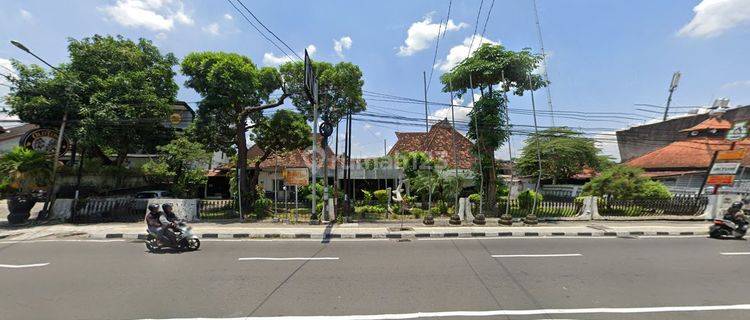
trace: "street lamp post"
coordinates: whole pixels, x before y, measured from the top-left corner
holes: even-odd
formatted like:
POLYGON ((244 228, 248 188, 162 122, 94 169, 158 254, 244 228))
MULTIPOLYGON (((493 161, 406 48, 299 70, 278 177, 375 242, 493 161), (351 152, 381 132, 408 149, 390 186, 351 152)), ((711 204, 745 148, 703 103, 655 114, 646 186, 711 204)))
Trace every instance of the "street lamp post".
MULTIPOLYGON (((59 155, 66 126, 68 117, 67 107, 64 112, 57 139, 55 151, 53 158, 53 164, 51 180, 47 190, 47 197, 42 212, 42 216, 37 218, 43 220, 48 217, 55 200, 54 194, 54 189, 55 185, 59 159, 59 155)), ((11 44, 23 51, 31 55, 54 70, 66 76, 68 75, 61 70, 55 67, 40 57, 35 54, 23 44, 14 40, 10 40, 11 44)), ((76 191, 76 199, 78 195, 76 191)))

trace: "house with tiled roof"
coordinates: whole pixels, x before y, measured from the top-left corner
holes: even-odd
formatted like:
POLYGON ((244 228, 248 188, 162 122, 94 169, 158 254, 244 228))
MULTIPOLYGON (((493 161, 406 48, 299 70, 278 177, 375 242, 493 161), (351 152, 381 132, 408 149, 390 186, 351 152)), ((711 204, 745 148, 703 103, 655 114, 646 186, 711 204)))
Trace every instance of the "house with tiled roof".
POLYGON ((396 132, 397 141, 387 154, 393 156, 401 153, 414 152, 424 152, 430 156, 441 160, 448 168, 456 168, 470 170, 477 159, 471 152, 473 144, 470 140, 454 129, 448 120, 444 119, 434 124, 428 132, 396 132))
MULTIPOLYGON (((722 118, 720 114, 711 117, 693 126, 678 131, 683 135, 682 139, 668 144, 625 162, 626 165, 643 169, 646 175, 665 184, 673 193, 697 193, 706 179, 707 172, 716 151, 729 150, 733 147, 737 150, 750 148, 750 139, 739 140, 734 144, 724 138, 732 125, 731 121, 722 118)), ((745 173, 744 167, 750 164, 750 153, 742 161, 742 168, 734 188, 745 188, 741 184, 745 178, 744 174, 750 175, 750 172, 745 173)))

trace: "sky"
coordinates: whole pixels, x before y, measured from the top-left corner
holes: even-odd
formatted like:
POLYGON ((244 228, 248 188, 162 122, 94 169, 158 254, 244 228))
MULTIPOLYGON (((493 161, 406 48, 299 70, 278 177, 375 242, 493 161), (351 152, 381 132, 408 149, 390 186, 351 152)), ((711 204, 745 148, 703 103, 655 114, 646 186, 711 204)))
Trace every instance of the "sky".
MULTIPOLYGON (((750 66, 746 57, 750 47, 750 2, 746 0, 536 0, 546 56, 552 106, 557 113, 554 124, 582 129, 588 137, 598 138, 605 153, 618 157, 613 131, 660 117, 661 109, 636 104, 665 105, 672 73, 679 70, 683 75, 673 98, 674 115, 686 112, 690 106, 710 105, 715 98, 728 97, 733 105, 750 105, 750 66)), ((300 55, 306 47, 314 60, 333 62, 346 61, 357 64, 364 73, 364 90, 423 100, 423 73, 432 74, 428 94, 428 101, 450 102, 449 94, 442 92, 438 77, 476 48, 479 42, 499 43, 512 50, 527 48, 538 54, 541 50, 532 0, 475 0, 289 1, 243 0, 244 4, 273 32, 300 55), (445 22, 450 3, 450 18, 445 22)), ((120 34, 126 37, 151 39, 163 52, 173 52, 179 59, 194 51, 228 51, 248 55, 258 66, 273 66, 288 60, 284 53, 266 40, 225 0, 115 0, 105 1, 83 0, 56 1, 36 0, 0 0, 0 73, 8 74, 9 58, 36 64, 34 59, 11 45, 9 40, 18 40, 53 64, 67 62, 67 38, 78 39, 96 34, 120 34)), ((396 141, 395 131, 423 131, 423 127, 356 121, 353 126, 353 157, 382 156, 384 140, 388 150, 396 141)), ((424 118, 424 105, 375 101, 367 95, 370 113, 424 118)), ((528 131, 533 123, 531 96, 510 96, 511 122, 518 131, 528 131)), ((535 107, 541 111, 549 111, 547 89, 534 92, 535 107)), ((450 110, 441 105, 429 105, 429 113, 434 120, 450 117, 450 110)), ((196 106, 201 96, 182 86, 177 97, 196 106)), ((525 138, 521 132, 511 139, 511 151, 516 155, 525 138)), ((538 122, 541 127, 553 125, 549 113, 540 112, 538 122)), ((456 108, 456 120, 466 119, 468 108, 456 108)), ((507 145, 496 153, 501 158, 509 157, 507 145)), ((0 85, 0 96, 7 94, 7 87, 0 85)), ((459 103, 470 105, 469 94, 459 103)), ((186 79, 179 75, 176 80, 181 86, 186 79)))

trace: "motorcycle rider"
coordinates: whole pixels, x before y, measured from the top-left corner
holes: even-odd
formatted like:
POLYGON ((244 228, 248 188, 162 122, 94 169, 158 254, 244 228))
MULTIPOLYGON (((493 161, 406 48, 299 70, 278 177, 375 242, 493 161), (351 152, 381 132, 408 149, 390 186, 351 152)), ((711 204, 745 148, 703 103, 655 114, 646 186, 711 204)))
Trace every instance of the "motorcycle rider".
POLYGON ((737 201, 733 203, 727 210, 724 216, 724 219, 729 220, 736 223, 738 228, 743 229, 749 224, 744 213, 742 209, 744 205, 744 203, 748 201, 748 199, 744 199, 743 201, 737 201))
POLYGON ((167 238, 167 235, 165 235, 165 230, 174 224, 168 220, 167 220, 166 216, 159 211, 159 206, 156 204, 152 204, 148 206, 148 211, 145 216, 145 221, 147 224, 148 231, 157 235, 157 242, 161 243, 161 240, 165 240, 171 242, 173 238, 167 238))
POLYGON ((168 221, 175 223, 179 222, 180 219, 177 217, 173 210, 173 205, 170 203, 165 203, 162 205, 162 209, 168 221))

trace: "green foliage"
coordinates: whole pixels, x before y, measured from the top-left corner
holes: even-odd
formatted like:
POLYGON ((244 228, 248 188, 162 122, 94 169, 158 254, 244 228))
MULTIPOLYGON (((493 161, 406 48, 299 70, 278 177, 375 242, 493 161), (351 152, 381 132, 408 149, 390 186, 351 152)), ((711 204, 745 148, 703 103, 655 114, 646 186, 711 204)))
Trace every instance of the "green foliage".
POLYGON ((428 171, 433 172, 435 171, 436 161, 432 160, 426 153, 422 152, 407 152, 399 155, 397 160, 399 167, 403 170, 405 175, 407 179, 415 179, 420 171, 428 171))
POLYGON ((378 203, 382 205, 387 205, 389 195, 387 190, 377 190, 373 192, 373 194, 378 203))
POLYGON ((412 189, 415 194, 432 199, 436 191, 445 184, 445 180, 438 174, 434 171, 419 171, 416 177, 409 180, 412 189))
POLYGON ((308 201, 312 201, 315 196, 316 202, 321 202, 324 188, 320 182, 315 184, 310 184, 306 186, 302 186, 299 190, 299 195, 308 201))
POLYGON ((288 110, 277 110, 270 118, 260 118, 251 132, 254 136, 255 143, 264 153, 259 160, 258 164, 272 155, 277 155, 296 150, 305 148, 312 143, 310 136, 311 129, 301 114, 288 110))
POLYGON ((256 219, 260 220, 264 218, 267 214, 272 206, 273 202, 272 200, 264 197, 259 197, 252 203, 252 211, 256 218, 256 219))
POLYGON ((521 175, 538 176, 537 143, 539 147, 542 167, 542 179, 552 179, 554 184, 559 179, 567 179, 580 172, 586 167, 596 169, 608 164, 597 154, 601 151, 596 147, 593 139, 583 137, 581 133, 565 127, 556 127, 541 131, 537 134, 531 134, 526 140, 520 156, 515 165, 521 175))
MULTIPOLYGON (((336 123, 349 112, 356 114, 366 109, 366 103, 362 96, 362 87, 364 82, 362 73, 358 66, 348 62, 341 62, 334 65, 326 62, 313 62, 313 67, 318 78, 319 92, 319 104, 318 111, 321 119, 327 119, 332 123, 336 123)), ((293 103, 299 111, 305 116, 307 120, 312 121, 313 115, 313 109, 304 91, 304 62, 289 62, 280 66, 280 72, 286 81, 287 91, 291 96, 293 103)))
POLYGON ((518 195, 518 202, 520 209, 531 209, 533 206, 536 198, 536 205, 539 206, 543 200, 543 195, 532 190, 525 190, 518 195))
POLYGON ((363 206, 359 206, 355 207, 355 212, 358 216, 359 215, 370 213, 375 214, 383 214, 386 212, 386 208, 382 206, 376 205, 365 205, 363 206))
POLYGON ((45 154, 22 147, 15 147, 9 152, 0 156, 0 186, 3 192, 14 192, 22 194, 28 194, 47 185, 50 181, 52 168, 52 163, 45 154))
POLYGON ((469 195, 468 199, 470 199, 468 200, 474 204, 478 204, 479 203, 481 199, 481 195, 477 193, 472 193, 474 194, 469 195))
POLYGON ((365 190, 362 190, 363 196, 363 201, 368 204, 372 202, 373 197, 373 193, 369 191, 365 190))
POLYGON ((169 184, 171 188, 172 193, 179 197, 191 197, 198 186, 206 183, 205 168, 211 156, 204 148, 202 144, 188 140, 186 136, 180 136, 164 146, 157 147, 160 156, 155 160, 151 160, 142 166, 141 170, 148 181, 155 183, 169 184))
POLYGON ((28 67, 13 61, 19 77, 12 80, 14 88, 7 99, 13 113, 23 121, 44 126, 57 126, 62 118, 62 112, 69 111, 69 127, 66 133, 81 143, 95 148, 112 150, 117 155, 116 164, 122 164, 128 153, 152 149, 171 134, 163 125, 169 114, 178 89, 173 79, 175 74, 172 68, 178 61, 171 53, 163 55, 150 41, 141 39, 136 42, 120 36, 115 37, 95 35, 81 40, 70 39, 68 47, 70 63, 60 67, 64 72, 47 73, 37 66, 28 67))
MULTIPOLYGON (((428 211, 420 208, 415 208, 417 207, 409 209, 409 213, 411 214, 415 217, 414 218, 420 219, 425 217, 428 213, 428 211)), ((434 217, 437 214, 433 214, 434 217)))
POLYGON ((655 181, 651 181, 648 177, 643 176, 643 170, 623 165, 616 165, 604 171, 599 175, 584 185, 583 192, 585 195, 602 196, 608 196, 619 199, 658 198, 669 198, 671 195, 665 186, 659 182, 655 181))

